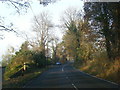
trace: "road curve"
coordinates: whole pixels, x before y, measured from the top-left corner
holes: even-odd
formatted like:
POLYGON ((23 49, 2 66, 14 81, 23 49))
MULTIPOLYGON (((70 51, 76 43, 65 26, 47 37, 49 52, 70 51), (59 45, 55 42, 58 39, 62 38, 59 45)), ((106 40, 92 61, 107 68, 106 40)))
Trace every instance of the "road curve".
POLYGON ((118 89, 119 87, 119 86, 113 83, 108 82, 104 80, 99 79, 91 76, 78 70, 73 68, 71 65, 71 63, 66 63, 68 64, 60 65, 55 65, 51 68, 43 73, 38 77, 32 80, 26 84, 23 88, 74 88, 74 90, 78 90, 80 88, 111 88, 118 89))

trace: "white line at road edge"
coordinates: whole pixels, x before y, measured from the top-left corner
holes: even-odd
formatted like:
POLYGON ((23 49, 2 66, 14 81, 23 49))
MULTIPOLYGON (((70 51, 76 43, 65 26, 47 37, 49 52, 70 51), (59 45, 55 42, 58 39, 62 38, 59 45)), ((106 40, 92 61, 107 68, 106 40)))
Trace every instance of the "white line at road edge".
POLYGON ((104 79, 94 76, 85 72, 79 70, 73 67, 74 69, 78 70, 78 71, 90 76, 98 79, 101 80, 108 82, 112 84, 120 86, 118 84, 104 79))

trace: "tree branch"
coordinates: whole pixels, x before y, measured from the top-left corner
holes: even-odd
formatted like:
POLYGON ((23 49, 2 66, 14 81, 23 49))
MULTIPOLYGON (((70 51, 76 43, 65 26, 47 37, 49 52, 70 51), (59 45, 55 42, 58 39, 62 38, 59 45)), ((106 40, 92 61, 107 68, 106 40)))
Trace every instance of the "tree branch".
POLYGON ((2 25, 0 25, 1 29, 0 27, 0 31, 12 31, 16 33, 17 33, 15 30, 8 28, 2 25))

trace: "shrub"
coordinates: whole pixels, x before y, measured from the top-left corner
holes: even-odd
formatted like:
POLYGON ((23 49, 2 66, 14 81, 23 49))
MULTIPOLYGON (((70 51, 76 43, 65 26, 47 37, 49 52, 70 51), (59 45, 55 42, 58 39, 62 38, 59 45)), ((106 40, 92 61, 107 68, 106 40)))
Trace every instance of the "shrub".
POLYGON ((47 63, 45 55, 41 52, 35 52, 33 56, 34 61, 36 65, 36 66, 41 67, 45 66, 47 63))
POLYGON ((32 52, 30 51, 26 51, 24 52, 20 52, 15 55, 12 59, 10 65, 9 63, 5 70, 4 79, 7 80, 8 79, 13 75, 23 68, 24 62, 26 62, 31 65, 35 63, 34 62, 32 58, 32 52))
POLYGON ((100 52, 102 53, 97 53, 94 59, 93 60, 89 60, 85 63, 82 63, 82 65, 78 64, 81 66, 79 66, 80 70, 81 70, 88 73, 104 79, 105 79, 116 82, 116 83, 120 83, 120 77, 119 79, 120 75, 120 58, 115 59, 117 60, 111 61, 109 60, 107 56, 106 52, 100 52))

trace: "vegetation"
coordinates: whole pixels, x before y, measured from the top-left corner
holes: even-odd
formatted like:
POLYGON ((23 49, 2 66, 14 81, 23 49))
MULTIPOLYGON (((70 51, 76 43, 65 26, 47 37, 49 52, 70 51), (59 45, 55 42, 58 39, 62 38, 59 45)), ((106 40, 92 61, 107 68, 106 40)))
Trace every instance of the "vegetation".
MULTIPOLYGON (((34 18, 34 24, 33 24, 34 26, 33 31, 35 31, 37 35, 36 35, 37 37, 36 42, 25 41, 21 46, 19 51, 15 52, 15 54, 10 57, 9 56, 5 59, 11 58, 8 60, 9 62, 10 63, 4 62, 7 63, 5 70, 4 77, 5 82, 3 83, 9 83, 13 81, 14 83, 14 80, 18 80, 18 84, 24 82, 24 80, 23 79, 19 80, 21 79, 19 78, 26 77, 25 82, 28 76, 28 79, 34 77, 34 75, 32 76, 31 77, 32 73, 31 71, 30 73, 28 72, 36 68, 37 69, 39 68, 41 71, 41 68, 46 68, 44 67, 50 64, 51 64, 51 60, 50 56, 46 55, 48 54, 48 47, 49 27, 51 25, 49 20, 48 17, 47 13, 44 13, 44 12, 40 14, 39 18, 43 20, 42 21, 37 19, 37 17, 34 18)), ((36 74, 35 75, 36 77, 36 74)))
POLYGON ((119 38, 120 30, 120 25, 119 27, 120 19, 120 15, 119 17, 120 13, 119 9, 120 7, 120 3, 112 3, 108 2, 110 3, 85 3, 85 9, 84 7, 85 12, 86 16, 85 14, 85 20, 86 18, 89 22, 90 21, 92 22, 88 25, 91 25, 92 29, 93 30, 105 38, 105 44, 107 52, 107 54, 109 58, 109 60, 115 60, 115 59, 120 57, 120 36, 119 38))
POLYGON ((3 83, 3 88, 19 88, 23 87, 26 83, 38 76, 42 73, 47 69, 49 68, 35 68, 37 67, 34 68, 27 70, 28 71, 24 73, 23 76, 18 76, 20 77, 13 78, 9 80, 5 80, 3 83))
POLYGON ((11 61, 11 59, 14 53, 14 48, 13 47, 9 47, 5 55, 2 55, 2 59, 1 63, 2 67, 6 67, 11 61))
MULTIPOLYGON (((99 48, 97 50, 96 54, 94 54, 94 57, 92 61, 87 61, 87 66, 89 66, 85 69, 88 70, 89 73, 92 73, 99 77, 100 77, 113 81, 117 83, 120 83, 120 78, 119 80, 120 74, 120 50, 119 52, 120 44, 120 38, 118 34, 119 34, 120 30, 120 28, 118 24, 120 23, 120 19, 119 17, 120 13, 119 10, 120 4, 118 3, 91 3, 89 2, 84 4, 85 15, 85 19, 89 22, 91 22, 89 24, 91 28, 90 30, 94 32, 98 37, 96 38, 98 45, 97 43, 97 47, 99 44, 99 48)), ((85 68, 85 67, 86 66, 82 67, 85 68)))
POLYGON ((35 63, 34 62, 33 63, 31 59, 32 57, 31 52, 29 51, 25 52, 20 52, 15 56, 12 58, 11 63, 7 65, 5 72, 4 76, 5 75, 4 77, 6 80, 9 79, 9 78, 20 70, 23 69, 24 62, 26 62, 31 65, 35 63))
POLYGON ((79 69, 86 72, 94 75, 98 77, 113 81, 117 83, 120 83, 120 33, 120 3, 111 3, 109 2, 105 3, 101 2, 99 3, 91 2, 87 2, 85 3, 84 4, 84 12, 81 11, 74 8, 70 8, 66 10, 63 16, 62 21, 64 29, 64 33, 62 42, 58 43, 59 39, 57 37, 53 37, 50 33, 50 28, 53 27, 50 16, 45 12, 40 13, 40 15, 34 17, 33 22, 34 20, 33 28, 32 28, 36 35, 35 39, 36 40, 31 42, 27 40, 21 46, 20 50, 13 55, 11 54, 7 54, 4 58, 4 66, 7 66, 5 72, 4 77, 6 81, 5 81, 4 85, 6 85, 9 83, 14 84, 10 82, 17 82, 19 83, 24 82, 24 79, 30 78, 35 76, 31 74, 36 67, 38 70, 34 72, 36 77, 40 72, 38 67, 39 68, 45 67, 46 65, 60 61, 64 63, 67 60, 74 60, 74 66, 79 69), (24 63, 27 63, 27 73, 26 71, 20 71, 24 68, 24 63), (13 77, 18 71, 22 72, 17 77, 13 77), (21 75, 26 74, 23 76, 21 75))
POLYGON ((82 12, 74 10, 73 7, 71 10, 67 10, 65 13, 64 20, 64 25, 65 25, 67 29, 64 31, 66 32, 63 37, 64 46, 66 51, 67 58, 71 60, 72 59, 76 60, 75 61, 74 66, 75 66, 81 70, 91 74, 95 75, 99 77, 113 81, 117 83, 120 83, 120 78, 119 80, 120 74, 120 50, 119 52, 120 45, 119 47, 120 43, 119 40, 120 40, 119 36, 120 28, 118 25, 120 22, 120 20, 118 19, 120 15, 118 8, 120 7, 120 4, 118 3, 101 3, 87 2, 89 3, 85 3, 84 6, 85 15, 83 16, 78 13, 81 13, 82 15, 82 12), (83 18, 84 16, 84 19, 80 19, 83 18))
POLYGON ((120 70, 119 72, 120 68, 120 61, 118 60, 113 61, 115 62, 109 62, 109 60, 107 56, 107 53, 106 52, 102 52, 98 54, 97 54, 93 60, 90 60, 85 63, 82 64, 78 63, 75 64, 75 67, 80 69, 80 70, 93 75, 98 77, 101 78, 114 82, 119 84, 120 82, 120 78, 119 80, 120 74, 120 70))

